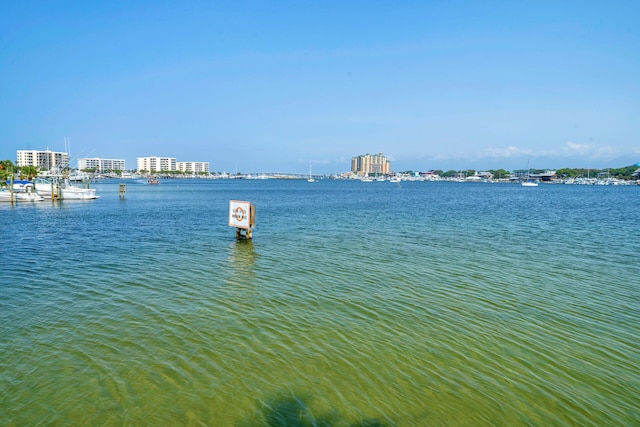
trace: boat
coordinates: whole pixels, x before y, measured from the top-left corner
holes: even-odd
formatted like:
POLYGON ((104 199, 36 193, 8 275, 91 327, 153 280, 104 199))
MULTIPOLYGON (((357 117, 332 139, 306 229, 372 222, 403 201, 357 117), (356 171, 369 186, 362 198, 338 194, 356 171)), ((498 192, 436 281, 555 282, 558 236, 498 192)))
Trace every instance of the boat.
POLYGON ((29 192, 14 192, 7 190, 0 190, 0 202, 12 202, 10 203, 19 202, 31 202, 42 201, 45 199, 35 193, 29 192))
POLYGON ((96 195, 96 189, 83 188, 71 185, 70 183, 66 183, 62 188, 62 200, 85 200, 96 199, 100 197, 96 195))
POLYGON ((366 175, 360 178, 361 183, 362 182, 373 182, 373 178, 372 178, 367 175, 366 175))
POLYGON ((69 174, 68 178, 70 182, 77 182, 82 183, 86 181, 90 181, 91 177, 88 173, 76 170, 69 174))
POLYGON ((89 200, 98 198, 101 196, 96 195, 96 189, 82 188, 74 185, 67 179, 56 179, 50 180, 42 178, 36 178, 35 182, 37 194, 46 198, 51 198, 58 197, 63 200, 89 200))
POLYGON ((39 195, 33 190, 34 186, 32 182, 28 181, 16 181, 14 187, 13 185, 13 190, 7 189, 0 190, 0 202, 31 202, 42 201, 45 199, 39 195))
POLYGON ((536 180, 532 180, 530 177, 529 159, 527 165, 527 171, 526 178, 525 180, 521 182, 521 185, 525 187, 536 187, 538 186, 538 182, 536 180))
POLYGON ((11 202, 15 200, 11 192, 3 189, 4 190, 0 190, 0 202, 11 202))
POLYGON ((310 162, 309 171, 309 176, 307 180, 307 182, 313 183, 311 182, 316 182, 312 175, 312 166, 310 162))
POLYGON ((18 193, 14 193, 14 198, 15 196, 16 201, 23 202, 32 202, 43 201, 44 197, 41 196, 34 192, 16 192, 18 193))
POLYGON ((159 184, 159 179, 156 177, 149 177, 147 181, 148 184, 152 184, 155 185, 159 184))

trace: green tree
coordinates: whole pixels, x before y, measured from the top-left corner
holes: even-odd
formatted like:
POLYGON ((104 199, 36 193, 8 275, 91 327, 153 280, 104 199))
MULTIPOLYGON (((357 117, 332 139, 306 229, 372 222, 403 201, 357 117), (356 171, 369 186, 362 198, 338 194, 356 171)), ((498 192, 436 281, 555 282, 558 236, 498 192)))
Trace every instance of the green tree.
POLYGON ((510 176, 510 172, 507 171, 503 169, 499 169, 497 170, 489 170, 489 171, 493 176, 494 179, 499 179, 506 178, 510 176))
POLYGON ((20 169, 20 173, 21 177, 24 177, 29 180, 33 179, 38 173, 38 169, 40 169, 36 166, 22 166, 20 169))
POLYGON ((557 169, 556 172, 557 176, 562 177, 576 177, 577 175, 577 171, 576 173, 575 169, 568 168, 557 169))
POLYGON ((9 160, 4 160, 0 161, 0 185, 4 186, 5 184, 6 186, 6 181, 8 180, 15 169, 15 167, 11 161, 9 160))
POLYGON ((631 175, 638 169, 638 167, 634 165, 624 167, 620 168, 613 168, 608 171, 610 176, 615 178, 622 179, 631 179, 631 175))

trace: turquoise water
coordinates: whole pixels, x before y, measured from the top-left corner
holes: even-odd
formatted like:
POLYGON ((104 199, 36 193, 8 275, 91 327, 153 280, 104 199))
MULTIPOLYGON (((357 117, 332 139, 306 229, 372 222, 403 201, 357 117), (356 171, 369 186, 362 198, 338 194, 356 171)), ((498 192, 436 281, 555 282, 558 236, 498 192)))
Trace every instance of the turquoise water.
POLYGON ((640 187, 606 187, 547 185, 530 188, 507 184, 318 182, 266 180, 163 180, 158 187, 128 182, 126 197, 119 200, 117 183, 96 184, 100 200, 0 205, 2 228, 0 303, 0 426, 32 425, 395 426, 640 426, 640 283, 640 187), (253 242, 237 242, 226 216, 231 199, 251 201, 258 209, 253 242))

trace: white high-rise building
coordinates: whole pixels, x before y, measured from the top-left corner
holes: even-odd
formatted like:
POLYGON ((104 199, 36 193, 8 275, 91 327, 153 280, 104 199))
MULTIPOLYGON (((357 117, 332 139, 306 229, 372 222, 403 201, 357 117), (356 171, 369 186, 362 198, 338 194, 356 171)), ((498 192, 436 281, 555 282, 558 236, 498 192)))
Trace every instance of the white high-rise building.
POLYGON ((125 170, 125 160, 121 159, 114 159, 92 158, 78 158, 78 170, 94 169, 97 171, 106 171, 125 170))
POLYGON ((176 158, 160 157, 137 157, 137 172, 145 171, 149 172, 172 171, 176 171, 176 158))
POLYGON ((177 170, 187 173, 199 174, 200 173, 209 173, 209 162, 176 162, 177 170))
POLYGON ((17 150, 16 162, 17 166, 36 166, 41 170, 48 171, 54 168, 64 168, 69 166, 69 158, 68 153, 62 152, 54 152, 47 149, 43 151, 37 150, 17 150))

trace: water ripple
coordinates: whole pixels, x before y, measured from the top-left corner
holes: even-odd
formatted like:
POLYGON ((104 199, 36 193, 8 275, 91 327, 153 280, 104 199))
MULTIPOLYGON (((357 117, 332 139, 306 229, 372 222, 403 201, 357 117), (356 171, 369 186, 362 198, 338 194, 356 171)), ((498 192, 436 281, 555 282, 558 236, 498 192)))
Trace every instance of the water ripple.
POLYGON ((352 425, 358 422, 394 426, 433 425, 637 425, 640 411, 634 399, 640 392, 638 329, 639 276, 637 226, 633 219, 617 215, 623 205, 640 201, 637 191, 587 193, 582 189, 540 185, 536 196, 513 186, 464 186, 417 183, 363 188, 359 183, 319 183, 311 188, 303 183, 197 182, 152 189, 145 185, 130 190, 125 201, 117 200, 117 186, 102 188, 107 193, 95 203, 1 208, 8 227, 22 239, 8 239, 1 255, 21 261, 3 265, 0 307, 0 400, 6 409, 0 417, 2 425, 61 424, 188 424, 262 426, 293 414, 316 424, 352 425), (237 242, 224 221, 228 199, 246 198, 258 204, 259 220, 254 242, 237 242))

